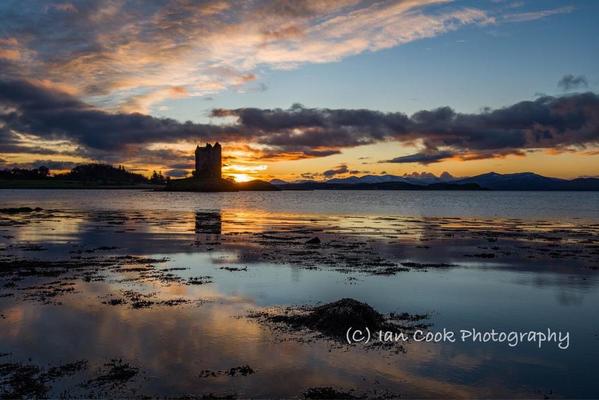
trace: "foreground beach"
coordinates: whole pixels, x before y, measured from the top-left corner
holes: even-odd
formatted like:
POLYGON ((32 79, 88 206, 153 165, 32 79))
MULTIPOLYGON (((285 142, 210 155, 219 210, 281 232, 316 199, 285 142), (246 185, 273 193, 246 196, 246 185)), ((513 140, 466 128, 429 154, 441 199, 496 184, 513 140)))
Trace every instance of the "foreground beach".
POLYGON ((414 194, 356 194, 353 213, 312 192, 281 195, 233 194, 210 197, 161 197, 169 194, 120 192, 118 200, 108 191, 58 192, 46 198, 34 192, 7 192, 0 215, 0 382, 3 397, 79 397, 111 396, 126 397, 361 397, 594 397, 593 379, 599 347, 595 318, 599 296, 599 223, 588 203, 581 203, 571 218, 541 218, 543 210, 529 197, 514 209, 504 208, 503 216, 471 215, 477 207, 463 207, 464 201, 473 202, 472 194, 463 194, 433 216, 414 194), (455 332, 459 339, 461 330, 484 332, 536 332, 534 340, 520 340, 513 346, 507 340, 423 340, 426 332, 455 332), (348 344, 348 328, 405 334, 406 340, 365 341, 354 335, 348 344), (538 341, 538 332, 560 332, 555 340, 538 341), (309 201, 313 208, 294 213, 288 208, 309 201), (516 209, 538 208, 529 219, 518 215, 516 209), (454 215, 462 207, 464 216, 454 215))

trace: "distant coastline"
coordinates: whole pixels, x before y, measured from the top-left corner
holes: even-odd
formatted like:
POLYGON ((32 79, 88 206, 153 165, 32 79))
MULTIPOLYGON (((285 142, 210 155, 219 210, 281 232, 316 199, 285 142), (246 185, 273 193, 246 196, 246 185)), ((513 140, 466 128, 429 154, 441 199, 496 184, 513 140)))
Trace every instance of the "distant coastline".
POLYGON ((18 169, 0 171, 0 189, 129 189, 198 192, 272 191, 303 190, 421 190, 476 191, 480 190, 503 191, 599 191, 599 178, 593 177, 574 178, 570 180, 543 176, 529 172, 508 174, 500 174, 492 172, 470 177, 454 177, 446 173, 438 177, 431 174, 424 176, 367 175, 331 179, 327 181, 306 181, 290 182, 274 179, 269 182, 262 180, 253 180, 246 182, 237 182, 229 178, 196 174, 191 177, 176 179, 165 177, 159 172, 154 172, 150 178, 131 172, 120 166, 116 167, 103 164, 86 164, 75 167, 67 174, 50 175, 48 168, 42 167, 30 170, 18 169))
POLYGON ((199 183, 193 178, 173 180, 166 184, 138 183, 106 183, 90 181, 73 181, 48 178, 37 180, 10 180, 0 179, 0 189, 44 189, 79 190, 94 189, 117 190, 149 190, 181 192, 225 192, 248 191, 319 191, 323 190, 388 191, 528 191, 599 191, 599 179, 593 178, 581 178, 556 185, 543 186, 536 184, 523 185, 515 183, 490 183, 486 185, 482 185, 472 182, 417 184, 398 182, 364 183, 338 183, 316 182, 274 184, 260 180, 255 180, 247 182, 239 182, 229 181, 225 184, 215 183, 199 183))
POLYGON ((163 188, 163 185, 149 184, 105 184, 94 182, 73 181, 59 180, 0 180, 0 189, 57 189, 74 190, 97 189, 102 189, 121 190, 125 189, 152 190, 163 188))
POLYGON ((291 182, 278 181, 274 184, 284 190, 408 190, 477 190, 508 191, 599 191, 599 178, 592 177, 578 178, 570 180, 543 176, 529 172, 508 174, 500 174, 492 172, 470 177, 456 178, 449 175, 440 177, 430 176, 423 177, 384 175, 351 176, 346 178, 338 178, 325 181, 313 181, 291 182))

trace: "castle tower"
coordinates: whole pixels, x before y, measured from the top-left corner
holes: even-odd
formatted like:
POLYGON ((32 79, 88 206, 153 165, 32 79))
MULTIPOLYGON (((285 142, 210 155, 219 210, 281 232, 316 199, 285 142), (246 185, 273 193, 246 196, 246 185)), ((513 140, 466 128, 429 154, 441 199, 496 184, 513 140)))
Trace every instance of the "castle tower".
POLYGON ((217 142, 216 142, 213 148, 212 154, 213 174, 215 178, 221 179, 222 177, 222 150, 221 145, 217 142))
POLYGON ((221 146, 218 142, 213 146, 209 143, 204 147, 197 146, 195 152, 195 172, 194 176, 201 179, 218 180, 222 178, 222 151, 221 146))

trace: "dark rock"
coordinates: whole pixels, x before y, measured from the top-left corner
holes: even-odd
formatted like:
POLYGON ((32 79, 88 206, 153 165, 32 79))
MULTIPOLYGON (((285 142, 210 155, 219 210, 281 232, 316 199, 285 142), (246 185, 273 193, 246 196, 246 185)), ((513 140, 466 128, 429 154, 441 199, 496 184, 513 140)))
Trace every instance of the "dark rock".
POLYGON ((335 302, 315 307, 309 312, 305 314, 293 315, 284 315, 274 316, 269 319, 273 322, 283 322, 297 328, 305 327, 335 338, 343 338, 346 332, 349 327, 362 327, 367 326, 372 330, 382 329, 385 325, 385 317, 367 304, 350 298, 345 298, 335 302))
POLYGON ((345 392, 337 390, 331 387, 316 387, 307 389, 303 394, 305 399, 356 399, 361 398, 354 395, 349 392, 345 392))
POLYGON ((212 281, 210 276, 201 276, 199 277, 190 277, 187 282, 187 284, 192 285, 200 285, 212 283, 212 281))
POLYGON ((230 272, 234 272, 247 271, 247 267, 221 267, 218 269, 225 270, 230 272))
POLYGON ((446 268, 455 267, 458 265, 443 263, 426 263, 406 262, 402 262, 401 265, 408 268, 424 269, 433 268, 446 268))
POLYGON ((230 376, 240 375, 245 376, 250 375, 255 373, 255 371, 248 365, 244 365, 242 366, 236 367, 229 369, 230 370, 225 373, 230 376))
POLYGON ((105 369, 104 373, 98 377, 89 381, 88 384, 107 385, 114 387, 126 383, 138 374, 139 368, 131 366, 120 359, 118 360, 114 359, 104 365, 105 369))
POLYGON ((199 375, 200 378, 204 378, 215 377, 224 375, 231 376, 239 376, 237 375, 245 376, 254 374, 256 372, 248 365, 243 365, 238 367, 234 367, 227 370, 214 371, 212 370, 202 370, 199 375))
POLYGON ((356 328, 368 327, 371 332, 382 330, 389 330, 407 332, 427 328, 428 324, 417 322, 428 318, 428 315, 413 315, 405 313, 384 315, 376 311, 369 305, 350 298, 345 298, 338 301, 314 307, 304 307, 297 309, 288 309, 279 314, 257 313, 249 316, 267 322, 278 324, 278 328, 296 331, 307 329, 320 333, 324 337, 339 341, 345 342, 347 330, 351 327, 356 328))

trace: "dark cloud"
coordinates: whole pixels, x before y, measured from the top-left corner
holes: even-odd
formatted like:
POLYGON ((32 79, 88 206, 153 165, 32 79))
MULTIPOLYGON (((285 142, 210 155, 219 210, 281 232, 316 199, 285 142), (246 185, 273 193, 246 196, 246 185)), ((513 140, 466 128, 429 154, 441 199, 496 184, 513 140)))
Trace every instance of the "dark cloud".
POLYGON ((168 164, 168 167, 174 169, 188 169, 186 170, 193 169, 195 166, 196 165, 192 162, 188 162, 190 163, 174 163, 168 164))
POLYGON ((565 91, 568 91, 576 89, 588 88, 588 82, 585 76, 581 75, 575 76, 571 74, 567 74, 562 77, 558 83, 558 87, 565 91))
POLYGON ((166 172, 166 176, 172 177, 175 178, 181 178, 185 177, 189 175, 189 171, 188 170, 180 169, 172 169, 167 171, 166 172))
POLYGON ((31 163, 33 168, 38 168, 44 166, 52 170, 62 170, 71 169, 78 165, 79 163, 68 161, 46 160, 37 160, 31 163))
POLYGON ((287 159, 299 159, 309 157, 322 157, 339 153, 342 149, 379 142, 390 141, 413 144, 421 143, 424 149, 422 154, 399 157, 392 162, 433 162, 451 154, 464 159, 487 158, 520 153, 530 149, 580 147, 599 143, 599 96, 594 93, 581 93, 558 97, 543 96, 532 101, 525 101, 500 109, 488 109, 476 114, 459 113, 448 107, 419 111, 410 116, 400 112, 383 112, 371 110, 308 108, 297 104, 288 109, 265 109, 249 108, 212 110, 212 117, 227 117, 228 124, 200 124, 139 114, 114 113, 97 109, 65 93, 38 86, 22 81, 0 81, 0 146, 22 146, 11 132, 21 132, 41 138, 66 140, 79 147, 78 153, 92 158, 149 160, 186 162, 183 158, 190 156, 171 151, 139 150, 145 145, 158 142, 199 142, 209 140, 258 144, 262 150, 259 156, 265 159, 276 159, 277 154, 284 154, 287 159), (406 161, 406 157, 419 161, 406 161))
POLYGON ((400 112, 385 113, 369 110, 323 109, 313 109, 295 105, 288 109, 266 109, 246 108, 230 110, 220 109, 214 110, 212 115, 216 117, 236 117, 239 128, 250 133, 261 143, 278 148, 312 148, 317 147, 338 149, 385 141, 396 141, 408 143, 421 142, 428 153, 447 152, 464 156, 493 156, 518 152, 527 149, 575 146, 582 147, 599 142, 599 96, 594 93, 582 93, 559 97, 544 96, 532 101, 525 101, 500 109, 488 109, 476 114, 458 113, 448 107, 419 111, 410 116, 400 112))
POLYGON ((96 154, 91 158, 103 161, 109 163, 125 163, 129 165, 156 165, 171 169, 186 169, 193 168, 193 162, 194 156, 193 152, 186 152, 178 150, 168 149, 154 149, 140 148, 133 151, 128 151, 117 155, 117 160, 110 160, 106 153, 96 154))
MULTIPOLYGON (((75 155, 69 151, 64 151, 33 145, 30 143, 24 144, 20 138, 9 129, 5 127, 0 129, 0 154, 28 154, 51 155, 75 155)), ((0 122, 2 122, 2 112, 0 108, 0 122)))
POLYGON ((424 152, 398 157, 385 161, 381 161, 381 163, 418 163, 426 165, 427 164, 438 162, 445 160, 454 156, 454 153, 447 151, 440 152, 436 152, 428 153, 424 152))
POLYGON ((14 154, 29 154, 50 155, 65 154, 69 152, 63 152, 47 148, 36 146, 26 146, 14 143, 2 143, 0 138, 0 153, 7 154, 11 153, 14 154))
POLYGON ((336 168, 327 170, 322 173, 323 176, 328 178, 332 177, 336 175, 344 174, 349 172, 348 166, 344 164, 340 164, 336 168))
POLYGON ((300 176, 305 179, 314 179, 316 178, 318 174, 314 173, 301 173, 300 176))
POLYGON ((69 161, 47 160, 36 160, 32 162, 18 163, 9 163, 4 160, 0 160, 0 167, 4 169, 14 169, 12 168, 27 169, 38 168, 42 166, 47 167, 50 171, 55 170, 66 170, 71 169, 79 164, 69 161))
POLYGON ((13 130, 32 134, 45 139, 67 139, 93 149, 109 151, 119 150, 128 145, 150 143, 165 140, 173 141, 182 140, 201 140, 217 137, 230 140, 244 139, 234 128, 225 129, 219 126, 198 124, 187 122, 182 123, 171 119, 153 117, 140 114, 112 113, 95 108, 65 93, 47 89, 22 81, 0 81, 0 121, 13 130))

